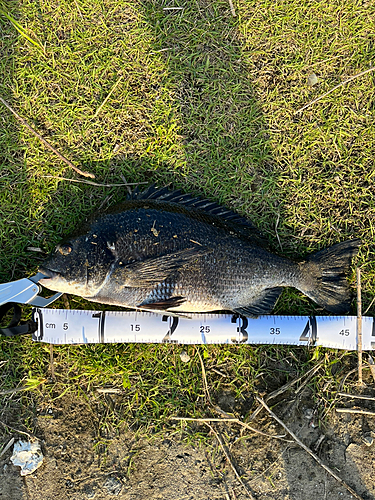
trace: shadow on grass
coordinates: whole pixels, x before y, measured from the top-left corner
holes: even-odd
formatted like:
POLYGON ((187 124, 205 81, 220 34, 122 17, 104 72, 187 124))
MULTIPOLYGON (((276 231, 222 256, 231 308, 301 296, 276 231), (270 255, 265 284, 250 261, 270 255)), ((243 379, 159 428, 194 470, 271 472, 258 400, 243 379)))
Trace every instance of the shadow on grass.
POLYGON ((237 19, 232 18, 227 2, 197 2, 180 11, 164 10, 159 5, 145 4, 144 15, 153 35, 154 53, 161 57, 174 84, 175 110, 178 116, 185 163, 184 179, 179 172, 175 172, 175 176, 183 181, 187 189, 200 189, 205 193, 244 211, 244 203, 249 216, 262 218, 262 210, 267 192, 266 183, 276 185, 278 173, 273 169, 266 122, 252 85, 249 69, 243 57, 237 19), (267 182, 263 184, 263 178, 267 178, 267 182))
MULTIPOLYGON (((102 90, 92 103, 89 84, 85 103, 82 96, 76 96, 76 106, 89 102, 92 114, 104 101, 121 75, 123 79, 103 108, 99 122, 89 119, 86 112, 84 125, 73 133, 83 136, 79 160, 82 168, 96 172, 98 182, 119 183, 123 175, 128 182, 155 182, 160 185, 167 184, 214 199, 248 216, 274 237, 274 230, 278 215, 278 201, 275 197, 278 181, 278 171, 273 167, 267 125, 252 85, 248 67, 242 52, 237 19, 232 18, 227 1, 190 5, 182 11, 164 11, 162 7, 152 2, 132 6, 133 13, 122 11, 120 6, 112 15, 102 14, 108 33, 106 58, 110 52, 112 58, 110 79, 91 82, 102 90), (146 40, 138 51, 138 38, 129 41, 129 32, 139 30, 138 23, 145 32, 146 40), (95 160, 107 144, 112 146, 112 151, 108 148, 108 160, 95 160), (142 100, 149 101, 142 116, 137 107, 142 100), (137 132, 141 122, 146 122, 147 133, 137 132), (125 22, 130 24, 125 32, 123 26, 125 22), (117 55, 121 46, 121 60, 117 55)), ((60 184, 54 200, 46 200, 44 216, 47 225, 61 226, 61 231, 67 231, 66 223, 83 217, 77 211, 73 201, 80 192, 89 204, 80 202, 78 206, 85 212, 90 206, 97 208, 108 194, 108 189, 102 192, 81 185, 79 188, 60 184), (69 198, 71 210, 70 216, 60 221, 55 207, 62 201, 60 209, 70 207, 65 203, 69 198)), ((82 48, 80 55, 83 67, 87 59, 87 71, 91 71, 92 57, 86 58, 82 48)), ((125 191, 111 192, 111 204, 125 196, 125 191)), ((65 44, 69 46, 69 34, 64 32, 65 44)), ((87 29, 85 16, 80 30, 87 29)), ((53 100, 48 112, 53 113, 54 105, 53 100)), ((61 94, 61 105, 66 97, 61 94)))

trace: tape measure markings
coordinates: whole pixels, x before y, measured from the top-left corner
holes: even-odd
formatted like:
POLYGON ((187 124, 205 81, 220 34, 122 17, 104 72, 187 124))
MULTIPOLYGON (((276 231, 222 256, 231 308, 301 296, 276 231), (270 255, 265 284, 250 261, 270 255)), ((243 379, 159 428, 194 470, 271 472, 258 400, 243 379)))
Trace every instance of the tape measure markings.
MULTIPOLYGON (((230 314, 192 314, 191 319, 137 311, 128 312, 118 311, 97 311, 37 308, 32 312, 39 329, 33 334, 33 340, 54 344, 76 344, 124 342, 133 343, 217 344, 316 345, 333 348, 351 350, 357 350, 357 335, 356 330, 357 320, 356 316, 263 316, 252 318, 230 314)), ((373 318, 363 316, 363 350, 375 350, 375 326, 373 318)))

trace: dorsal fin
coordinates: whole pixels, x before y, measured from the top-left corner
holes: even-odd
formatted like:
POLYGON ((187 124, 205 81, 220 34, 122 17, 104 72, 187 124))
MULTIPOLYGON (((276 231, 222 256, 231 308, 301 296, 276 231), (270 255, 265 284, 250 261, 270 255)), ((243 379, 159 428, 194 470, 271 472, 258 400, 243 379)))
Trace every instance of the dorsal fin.
POLYGON ((199 210, 201 210, 211 215, 217 216, 232 223, 237 224, 243 227, 248 236, 255 237, 261 241, 263 245, 267 245, 260 232, 252 222, 246 218, 218 204, 207 199, 203 199, 187 194, 183 194, 181 190, 169 191, 167 187, 159 188, 154 184, 142 192, 137 188, 126 198, 129 200, 144 200, 149 199, 180 204, 180 205, 199 210))

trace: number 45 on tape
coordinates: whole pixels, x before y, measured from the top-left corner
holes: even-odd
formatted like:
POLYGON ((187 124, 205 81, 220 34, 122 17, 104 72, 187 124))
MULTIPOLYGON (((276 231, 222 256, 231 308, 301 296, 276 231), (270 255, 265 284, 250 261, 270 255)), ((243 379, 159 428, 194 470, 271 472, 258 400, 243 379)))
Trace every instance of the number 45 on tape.
MULTIPOLYGON (((280 344, 321 346, 349 350, 357 350, 357 316, 261 316, 257 318, 248 318, 243 316, 228 314, 193 314, 189 317, 165 316, 147 312, 97 311, 36 308, 32 313, 38 327, 33 336, 34 341, 59 344, 114 343, 118 342, 131 343, 218 344, 280 344)), ((375 331, 373 318, 362 317, 362 350, 375 350, 375 331)))

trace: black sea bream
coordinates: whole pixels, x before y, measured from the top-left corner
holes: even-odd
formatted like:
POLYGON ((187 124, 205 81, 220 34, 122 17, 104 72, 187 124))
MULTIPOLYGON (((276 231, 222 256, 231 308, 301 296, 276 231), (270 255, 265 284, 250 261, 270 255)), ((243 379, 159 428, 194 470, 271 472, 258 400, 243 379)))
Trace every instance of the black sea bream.
POLYGON ((250 316, 270 313, 284 286, 290 286, 298 289, 328 311, 338 314, 348 312, 350 305, 350 295, 346 277, 353 256, 357 253, 360 241, 354 240, 343 242, 309 256, 303 262, 294 262, 269 252, 257 230, 250 221, 214 203, 177 192, 152 187, 141 193, 136 190, 127 201, 113 211, 94 220, 82 233, 61 243, 39 270, 47 277, 39 282, 51 290, 75 294, 96 302, 167 313, 216 311, 227 310, 250 316))

